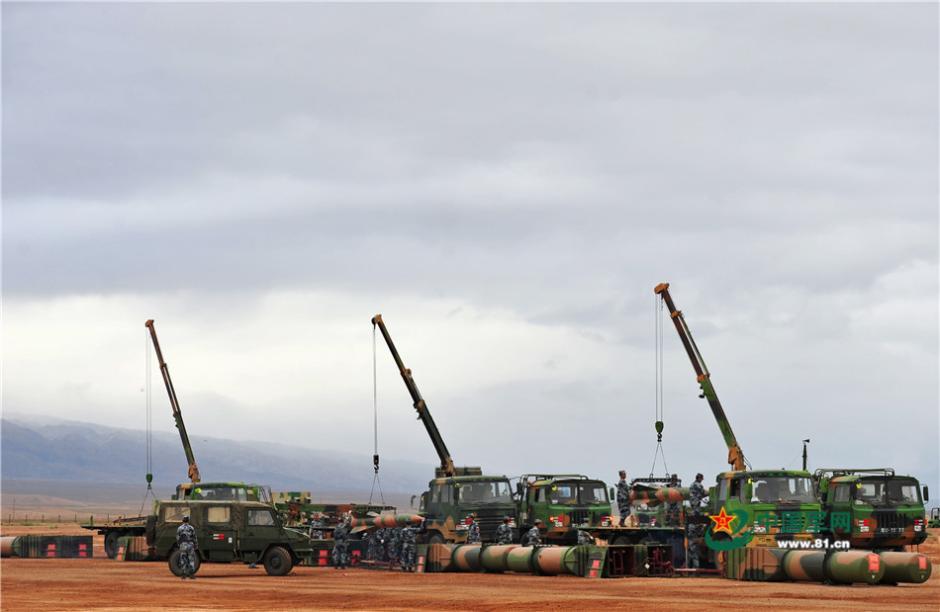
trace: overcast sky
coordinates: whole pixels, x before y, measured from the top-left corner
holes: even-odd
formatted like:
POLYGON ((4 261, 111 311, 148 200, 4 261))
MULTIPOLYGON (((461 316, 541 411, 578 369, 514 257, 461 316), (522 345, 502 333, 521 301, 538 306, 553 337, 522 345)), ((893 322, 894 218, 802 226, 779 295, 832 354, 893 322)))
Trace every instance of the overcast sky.
MULTIPOLYGON (((360 452, 369 471, 372 451, 372 314, 381 311, 457 462, 509 474, 540 470, 580 471, 612 481, 622 466, 633 474, 649 474, 654 450, 654 285, 668 280, 709 366, 738 439, 754 467, 799 467, 800 439, 811 438, 811 465, 890 465, 931 482, 938 498, 938 11, 936 4, 812 4, 411 6, 80 4, 2 4, 3 19, 3 409, 133 427, 144 426, 144 320, 154 318, 191 434, 284 442, 360 452)), ((670 469, 685 477, 724 470, 726 451, 679 341, 666 320, 664 452, 670 469)), ((438 463, 385 347, 378 346, 379 452, 438 463)), ((155 427, 171 430, 173 419, 154 374, 155 427)))

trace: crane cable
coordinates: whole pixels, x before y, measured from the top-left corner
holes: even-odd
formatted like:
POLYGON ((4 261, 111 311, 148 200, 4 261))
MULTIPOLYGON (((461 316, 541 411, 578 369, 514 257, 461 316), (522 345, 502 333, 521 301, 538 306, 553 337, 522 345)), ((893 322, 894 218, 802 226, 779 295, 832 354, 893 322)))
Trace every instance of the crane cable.
POLYGON ((147 489, 141 504, 140 514, 143 515, 143 509, 148 497, 153 497, 154 501, 157 500, 152 488, 153 472, 152 461, 152 358, 149 344, 150 340, 146 327, 144 334, 145 342, 145 385, 144 389, 145 399, 146 452, 146 475, 147 489))
POLYGON ((373 429, 374 445, 373 464, 374 474, 372 488, 370 492, 369 505, 371 505, 376 487, 377 485, 381 502, 384 507, 385 503, 379 475, 378 433, 377 404, 377 367, 376 326, 373 322, 372 346, 373 358, 373 429))
POLYGON ((666 476, 669 474, 665 456, 662 446, 662 433, 664 426, 663 420, 664 416, 663 385, 663 326, 664 302, 659 295, 654 294, 654 318, 655 336, 654 340, 655 382, 655 429, 657 433, 657 443, 649 476, 653 479, 658 457, 661 457, 666 476))

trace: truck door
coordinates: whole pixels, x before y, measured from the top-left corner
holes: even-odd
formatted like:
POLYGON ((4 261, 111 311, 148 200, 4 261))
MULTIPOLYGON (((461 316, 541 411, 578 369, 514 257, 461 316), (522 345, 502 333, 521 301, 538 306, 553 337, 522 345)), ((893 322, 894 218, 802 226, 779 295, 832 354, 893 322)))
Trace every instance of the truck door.
POLYGON ((245 511, 245 523, 244 534, 241 540, 241 551, 247 556, 256 555, 261 556, 268 544, 280 542, 280 526, 272 510, 264 508, 250 508, 245 511))
POLYGON ((204 508, 203 524, 200 530, 200 546, 209 560, 219 562, 231 562, 235 556, 236 537, 233 521, 231 505, 209 505, 204 508))

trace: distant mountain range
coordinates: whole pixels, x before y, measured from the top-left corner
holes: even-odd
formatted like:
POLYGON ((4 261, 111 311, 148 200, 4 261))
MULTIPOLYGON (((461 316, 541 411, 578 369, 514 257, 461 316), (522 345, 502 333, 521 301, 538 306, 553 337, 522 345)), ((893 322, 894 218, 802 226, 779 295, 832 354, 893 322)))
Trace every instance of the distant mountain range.
MULTIPOLYGON (((2 480, 78 482, 106 484, 144 483, 146 470, 145 451, 145 432, 72 421, 46 420, 6 415, 0 421, 0 456, 2 480)), ((273 444, 200 437, 195 452, 203 481, 242 481, 266 484, 277 490, 310 490, 318 498, 321 494, 368 496, 373 480, 372 453, 345 453, 273 444)), ((152 446, 154 485, 169 490, 186 479, 187 468, 179 437, 174 433, 154 432, 152 446)), ((423 490, 433 472, 433 466, 382 457, 381 484, 385 493, 412 494, 423 490)))

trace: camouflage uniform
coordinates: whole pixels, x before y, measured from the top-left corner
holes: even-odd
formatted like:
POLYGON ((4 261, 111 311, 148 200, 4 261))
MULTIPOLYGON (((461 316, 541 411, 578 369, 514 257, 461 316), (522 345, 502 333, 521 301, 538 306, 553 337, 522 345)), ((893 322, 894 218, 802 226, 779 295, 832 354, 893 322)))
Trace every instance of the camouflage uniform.
POLYGON ((400 557, 401 539, 401 528, 394 528, 389 530, 388 538, 386 542, 387 556, 390 563, 394 564, 398 563, 400 557))
POLYGON ((481 538, 479 525, 474 519, 468 529, 467 543, 481 543, 481 538))
POLYGON ((688 541, 688 555, 686 564, 688 568, 699 568, 701 551, 700 544, 701 539, 704 535, 704 528, 702 510, 703 500, 706 496, 706 492, 704 486, 697 480, 689 487, 690 514, 686 522, 686 533, 688 541))
POLYGON ((508 523, 504 522, 497 527, 495 535, 497 544, 505 545, 506 544, 513 544, 513 533, 512 528, 508 523))
POLYGON ((534 546, 541 545, 541 533, 537 525, 529 529, 525 537, 525 546, 534 546))
POLYGON ((407 526, 402 529, 401 534, 401 552, 400 563, 403 571, 415 571, 416 559, 416 541, 417 529, 412 526, 407 526))
POLYGON ((344 569, 349 565, 348 541, 349 529, 344 521, 336 527, 333 534, 334 544, 332 555, 332 563, 335 568, 344 569))
POLYGON ((184 522, 178 527, 176 537, 180 553, 179 562, 180 569, 182 570, 182 578, 193 578, 196 570, 195 565, 196 543, 197 545, 196 532, 192 525, 187 522, 184 522))
POLYGON ((588 532, 581 530, 577 530, 577 545, 594 545, 595 541, 593 537, 588 532))
POLYGON ((630 487, 628 483, 624 478, 618 481, 616 488, 616 501, 620 516, 620 526, 624 525, 625 519, 630 515, 630 501, 629 499, 630 487))
POLYGON ((323 529, 324 525, 322 521, 318 519, 311 518, 308 524, 308 534, 311 539, 323 539, 323 529))

